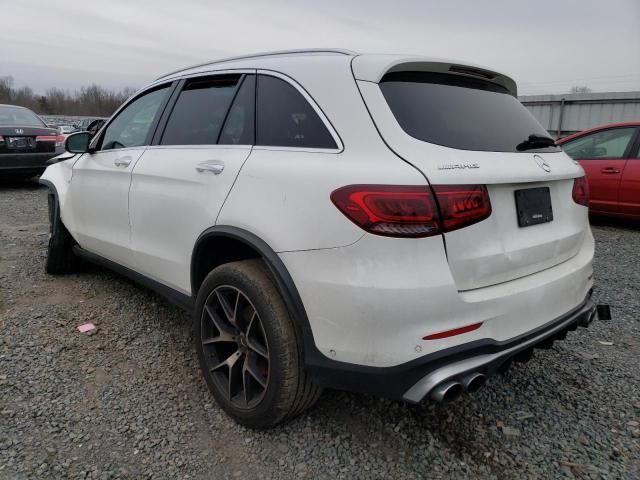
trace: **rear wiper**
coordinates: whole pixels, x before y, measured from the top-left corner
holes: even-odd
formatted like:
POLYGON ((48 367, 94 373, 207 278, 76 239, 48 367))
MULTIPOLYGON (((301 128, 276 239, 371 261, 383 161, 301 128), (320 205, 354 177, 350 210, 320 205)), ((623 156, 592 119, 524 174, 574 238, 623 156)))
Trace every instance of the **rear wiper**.
POLYGON ((551 138, 534 134, 530 134, 528 139, 518 144, 515 148, 519 151, 523 151, 538 148, 557 146, 556 142, 551 138))

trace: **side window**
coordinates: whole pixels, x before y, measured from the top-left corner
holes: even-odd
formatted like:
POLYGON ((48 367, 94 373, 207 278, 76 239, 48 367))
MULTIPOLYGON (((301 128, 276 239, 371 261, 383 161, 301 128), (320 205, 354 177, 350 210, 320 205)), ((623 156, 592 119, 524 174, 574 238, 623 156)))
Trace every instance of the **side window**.
POLYGON ((196 78, 187 82, 180 94, 170 115, 160 143, 164 145, 207 145, 216 144, 219 135, 228 110, 236 91, 240 75, 222 75, 217 77, 196 78))
POLYGON ((101 141, 101 146, 100 150, 106 150, 144 146, 150 129, 169 90, 169 85, 164 87, 151 91, 136 99, 123 109, 118 115, 107 127, 101 141))
POLYGON ((256 145, 270 146, 320 148, 337 148, 336 144, 323 122, 300 92, 290 84, 281 79, 266 75, 259 75, 257 92, 256 145))
POLYGON ((226 120, 218 143, 223 144, 248 145, 254 144, 255 104, 255 75, 246 75, 235 98, 226 120))
POLYGON ((624 158, 624 154, 635 132, 635 128, 615 128, 594 133, 571 141, 566 143, 562 146, 565 152, 575 160, 582 159, 597 159, 601 158, 614 159, 619 159, 624 158))

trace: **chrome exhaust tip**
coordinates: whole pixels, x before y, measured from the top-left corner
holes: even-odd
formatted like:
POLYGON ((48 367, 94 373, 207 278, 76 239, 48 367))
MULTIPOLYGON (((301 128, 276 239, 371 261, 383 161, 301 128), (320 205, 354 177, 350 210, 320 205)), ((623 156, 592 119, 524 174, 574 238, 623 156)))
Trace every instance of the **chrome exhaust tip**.
POLYGON ((597 310, 594 307, 594 309, 590 311, 584 315, 582 315, 578 321, 578 325, 585 328, 589 326, 593 321, 595 319, 597 310))
POLYGON ((463 392, 463 388, 461 384, 457 382, 448 382, 442 384, 438 386, 431 392, 430 397, 435 401, 441 403, 448 403, 453 401, 457 399, 463 392))
POLYGON ((462 385, 465 391, 469 393, 473 393, 479 390, 485 383, 486 379, 484 375, 480 373, 474 373, 464 378, 462 385))

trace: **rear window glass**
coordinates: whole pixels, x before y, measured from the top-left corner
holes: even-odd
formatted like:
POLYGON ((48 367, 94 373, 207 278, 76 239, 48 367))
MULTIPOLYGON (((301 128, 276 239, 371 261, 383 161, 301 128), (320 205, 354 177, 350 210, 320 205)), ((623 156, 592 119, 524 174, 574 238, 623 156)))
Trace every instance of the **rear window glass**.
POLYGON ((22 126, 41 127, 45 127, 44 122, 34 113, 27 109, 7 107, 0 107, 0 125, 5 126, 22 126))
POLYGON ((323 122, 311 106, 299 91, 287 82, 271 76, 260 75, 258 80, 257 101, 257 121, 256 144, 264 146, 275 146, 309 148, 321 148, 334 149, 338 147, 323 122))
MULTIPOLYGON (((417 72, 398 72, 386 75, 379 84, 382 92, 397 121, 406 133, 422 141, 458 149, 482 151, 517 152, 517 146, 528 139, 530 135, 549 137, 548 133, 519 101, 500 86, 485 81, 448 74, 417 72)), ((531 148, 525 151, 559 151, 558 146, 531 148)))
POLYGON ((200 78, 188 82, 182 90, 169 118, 161 141, 162 145, 208 145, 216 143, 228 110, 234 96, 240 75, 234 75, 209 78, 200 78))

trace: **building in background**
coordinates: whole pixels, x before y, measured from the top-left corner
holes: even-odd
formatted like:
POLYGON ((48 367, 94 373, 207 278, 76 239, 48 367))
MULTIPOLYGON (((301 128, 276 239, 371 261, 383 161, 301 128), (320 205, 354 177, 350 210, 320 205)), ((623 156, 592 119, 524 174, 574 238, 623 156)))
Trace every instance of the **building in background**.
POLYGON ((560 138, 576 132, 597 126, 612 123, 628 121, 640 121, 640 91, 634 92, 602 92, 548 95, 520 96, 520 100, 533 114, 549 132, 555 138, 560 138))

